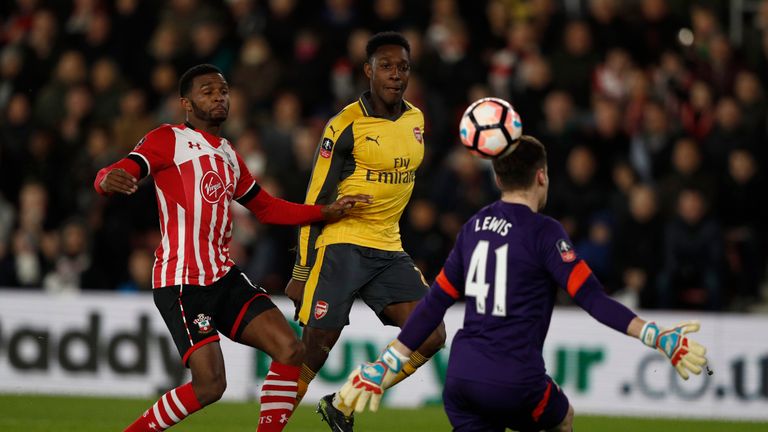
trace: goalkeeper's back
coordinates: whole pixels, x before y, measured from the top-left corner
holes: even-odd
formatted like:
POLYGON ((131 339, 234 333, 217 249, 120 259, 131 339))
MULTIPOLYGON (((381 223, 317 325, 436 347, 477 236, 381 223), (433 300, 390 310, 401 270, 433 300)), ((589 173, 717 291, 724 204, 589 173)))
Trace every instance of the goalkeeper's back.
POLYGON ((521 384, 540 379, 545 372, 542 349, 549 326, 558 285, 552 276, 551 269, 561 267, 554 271, 571 273, 572 267, 578 267, 567 236, 558 221, 534 212, 525 205, 497 201, 481 210, 466 223, 457 239, 452 258, 447 261, 444 270, 445 274, 461 274, 460 280, 464 281, 463 293, 466 299, 464 326, 453 340, 449 375, 492 383, 521 384))

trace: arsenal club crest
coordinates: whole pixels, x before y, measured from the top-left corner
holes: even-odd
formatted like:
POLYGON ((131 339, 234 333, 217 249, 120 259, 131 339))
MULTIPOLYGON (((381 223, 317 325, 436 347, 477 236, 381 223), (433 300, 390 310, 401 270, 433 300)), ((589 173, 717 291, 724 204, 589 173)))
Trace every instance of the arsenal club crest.
POLYGON ((316 303, 314 311, 314 316, 317 320, 321 319, 327 314, 329 306, 327 302, 321 300, 316 303))
POLYGON ((415 138, 418 142, 423 144, 423 138, 421 130, 419 127, 414 127, 413 131, 414 135, 415 138))
POLYGON ((556 246, 563 262, 567 262, 566 263, 574 261, 576 258, 576 254, 571 245, 564 239, 557 240, 556 246))
POLYGON ((200 334, 206 334, 212 332, 213 328, 210 322, 210 316, 202 314, 198 314, 196 319, 192 322, 199 326, 198 330, 200 334))

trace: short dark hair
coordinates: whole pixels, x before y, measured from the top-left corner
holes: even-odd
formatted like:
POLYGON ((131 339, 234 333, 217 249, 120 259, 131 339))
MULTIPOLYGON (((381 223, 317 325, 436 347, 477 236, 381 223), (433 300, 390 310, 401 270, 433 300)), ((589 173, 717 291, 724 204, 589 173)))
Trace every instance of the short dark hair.
POLYGON ((546 167, 547 156, 545 146, 537 139, 528 135, 522 135, 516 149, 507 155, 493 160, 493 168, 500 182, 504 189, 510 191, 527 189, 534 183, 536 174, 538 170, 546 167))
POLYGON ((406 38, 401 33, 392 31, 386 31, 384 32, 380 32, 370 37, 366 46, 366 57, 368 62, 370 62, 371 58, 379 48, 385 45, 397 45, 403 47, 410 56, 410 45, 406 38))
POLYGON ((191 90, 194 78, 203 75, 215 73, 223 75, 222 71, 214 65, 210 64, 199 64, 190 68, 185 72, 182 75, 179 82, 179 93, 181 97, 186 97, 190 90, 191 90))

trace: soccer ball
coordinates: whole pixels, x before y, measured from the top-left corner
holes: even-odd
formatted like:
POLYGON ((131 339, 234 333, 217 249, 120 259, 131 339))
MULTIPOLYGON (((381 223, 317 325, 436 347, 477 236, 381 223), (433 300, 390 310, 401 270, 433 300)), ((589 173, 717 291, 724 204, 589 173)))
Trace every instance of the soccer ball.
POLYGON ((522 123, 519 115, 508 102, 498 98, 488 97, 473 102, 465 111, 460 122, 460 137, 462 144, 474 154, 484 158, 494 158, 503 156, 512 152, 517 147, 522 131, 522 123))

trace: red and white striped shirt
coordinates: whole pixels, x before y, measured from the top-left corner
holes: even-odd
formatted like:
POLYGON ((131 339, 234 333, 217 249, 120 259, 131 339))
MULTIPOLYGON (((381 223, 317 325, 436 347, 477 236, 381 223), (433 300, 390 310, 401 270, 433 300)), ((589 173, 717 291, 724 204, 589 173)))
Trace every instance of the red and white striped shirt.
POLYGON ((153 275, 153 288, 175 285, 209 285, 225 275, 234 264, 229 255, 229 247, 232 231, 231 201, 237 200, 251 210, 261 222, 284 224, 304 224, 322 219, 320 206, 307 206, 291 203, 274 198, 261 189, 247 169, 242 159, 226 139, 195 129, 187 124, 162 126, 148 133, 126 158, 100 171, 95 183, 96 190, 103 194, 99 183, 111 169, 122 168, 138 178, 150 175, 154 176, 162 240, 156 251, 153 275))
POLYGON ((183 125, 165 125, 148 133, 129 155, 139 157, 146 167, 147 173, 154 177, 160 221, 162 240, 157 250, 153 276, 153 287, 184 284, 208 285, 225 275, 234 264, 229 256, 229 245, 231 238, 231 220, 230 204, 232 200, 243 196, 256 184, 240 157, 231 146, 227 140, 183 125))

